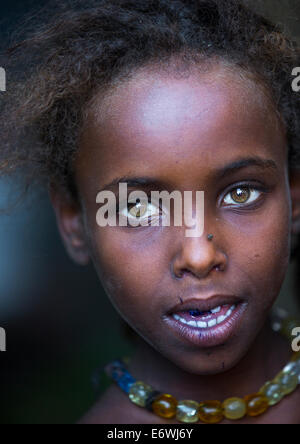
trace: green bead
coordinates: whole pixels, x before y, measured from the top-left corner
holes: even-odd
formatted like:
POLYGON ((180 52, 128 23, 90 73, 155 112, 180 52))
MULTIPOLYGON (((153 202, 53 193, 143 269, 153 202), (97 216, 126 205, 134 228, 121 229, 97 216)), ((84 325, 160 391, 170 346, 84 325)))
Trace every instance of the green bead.
POLYGON ((198 417, 198 413, 199 403, 196 402, 191 400, 183 400, 178 402, 176 413, 176 419, 180 421, 180 422, 189 423, 193 423, 198 422, 199 418, 198 417))
POLYGON ((292 375, 297 376, 299 380, 300 374, 300 360, 298 361, 292 361, 286 365, 284 369, 283 368, 283 373, 286 373, 292 375))
POLYGON ((298 377, 294 375, 287 373, 280 372, 275 379, 274 382, 280 385, 281 389, 284 394, 284 395, 288 395, 293 392, 297 388, 298 384, 298 377))
POLYGON ((150 394, 153 390, 154 389, 150 386, 140 381, 136 381, 130 388, 129 393, 129 399, 134 403, 142 407, 146 407, 146 402, 150 394))
POLYGON ((267 382, 262 388, 260 391, 260 394, 264 395, 268 400, 270 406, 273 406, 277 404, 281 401, 284 396, 284 393, 280 384, 273 382, 267 382))
POLYGON ((227 419, 232 420, 237 420, 242 418, 246 415, 247 409, 246 403, 243 399, 232 397, 234 398, 229 398, 224 401, 223 404, 223 409, 224 415, 227 419))

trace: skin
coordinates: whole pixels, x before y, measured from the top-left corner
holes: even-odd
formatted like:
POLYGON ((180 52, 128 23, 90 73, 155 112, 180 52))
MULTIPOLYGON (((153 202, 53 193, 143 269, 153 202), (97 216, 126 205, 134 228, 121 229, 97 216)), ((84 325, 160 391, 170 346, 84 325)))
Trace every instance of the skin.
MULTIPOLYGON (((139 335, 135 354, 129 368, 138 378, 179 399, 219 399, 253 393, 285 365, 290 355, 290 345, 270 330, 268 315, 280 291, 289 262, 291 233, 299 223, 299 176, 289 175, 285 132, 266 95, 247 78, 217 65, 203 74, 191 70, 188 76, 179 77, 159 70, 144 69, 127 82, 120 85, 106 101, 95 100, 84 127, 75 166, 76 180, 80 197, 80 205, 72 204, 53 188, 51 196, 61 234, 70 256, 77 262, 83 265, 92 260, 104 288, 113 305, 123 318, 139 335), (168 191, 205 191, 205 234, 199 238, 186 238, 185 227, 99 227, 96 222, 96 195, 103 187, 117 193, 119 186, 105 187, 109 183, 122 176, 150 177, 168 191), (196 347, 183 341, 172 332, 165 321, 166 313, 181 301, 195 296, 204 299, 213 294, 238 294, 246 307, 241 323, 233 336, 221 346, 208 348, 196 347), (224 198, 237 187, 248 183, 260 192, 253 204, 225 205, 224 198), (274 167, 249 166, 233 170, 220 177, 220 170, 234 162, 251 158, 273 161, 274 167), (207 233, 215 234, 212 242, 207 241, 207 233)), ((133 405, 117 387, 112 386, 95 407, 87 415, 81 423, 160 423, 165 421, 133 405)), ((298 391, 264 416, 264 423, 283 421, 299 423, 296 405, 299 401, 298 391)), ((262 419, 244 419, 244 423, 260 423, 262 419)), ((140 185, 128 191, 145 189, 140 185)))

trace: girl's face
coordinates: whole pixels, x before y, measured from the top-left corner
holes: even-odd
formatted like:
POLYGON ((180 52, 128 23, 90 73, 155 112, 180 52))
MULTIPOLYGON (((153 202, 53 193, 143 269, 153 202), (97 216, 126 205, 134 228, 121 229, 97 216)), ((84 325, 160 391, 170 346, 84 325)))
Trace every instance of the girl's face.
POLYGON ((233 367, 247 352, 266 320, 268 313, 280 290, 289 261, 291 221, 291 203, 287 163, 286 139, 275 113, 259 87, 246 78, 220 68, 216 68, 210 72, 181 77, 146 70, 118 88, 104 104, 94 105, 83 134, 76 164, 76 178, 82 203, 81 216, 89 251, 103 285, 113 305, 130 326, 161 354, 185 371, 197 374, 214 374, 233 367), (194 191, 205 191, 205 231, 202 237, 186 237, 186 226, 110 227, 100 228, 95 220, 99 206, 95 198, 102 189, 113 191, 118 196, 118 181, 128 183, 128 191, 194 191), (211 327, 201 328, 190 326, 174 319, 173 313, 188 321, 212 322, 211 327), (226 314, 233 304, 235 308, 229 318, 219 322, 219 317, 226 314), (207 234, 213 234, 214 238, 208 241, 207 234), (188 309, 194 309, 194 313, 188 314, 188 309))

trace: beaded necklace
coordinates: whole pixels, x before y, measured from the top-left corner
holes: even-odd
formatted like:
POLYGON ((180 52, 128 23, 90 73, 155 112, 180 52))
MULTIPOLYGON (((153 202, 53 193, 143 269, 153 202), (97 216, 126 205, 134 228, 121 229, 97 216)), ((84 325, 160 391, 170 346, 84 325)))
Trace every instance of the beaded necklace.
MULTIPOLYGON (((219 423, 225 419, 234 420, 239 420, 246 416, 255 417, 263 414, 271 407, 277 404, 285 397, 295 391, 300 383, 300 352, 294 353, 289 362, 277 376, 272 380, 267 382, 257 393, 240 398, 235 397, 226 399, 223 403, 219 401, 213 401, 197 402, 193 400, 178 400, 170 394, 159 392, 149 385, 141 381, 137 381, 129 372, 126 366, 129 361, 128 358, 119 359, 112 362, 105 367, 106 374, 127 394, 130 401, 139 406, 144 408, 165 419, 169 419, 176 418, 179 422, 186 423, 199 423, 214 424, 219 423)), ((293 328, 300 326, 300 322, 294 319, 288 318, 283 310, 279 310, 273 319, 272 327, 274 331, 280 332, 281 334, 290 339, 293 328)))

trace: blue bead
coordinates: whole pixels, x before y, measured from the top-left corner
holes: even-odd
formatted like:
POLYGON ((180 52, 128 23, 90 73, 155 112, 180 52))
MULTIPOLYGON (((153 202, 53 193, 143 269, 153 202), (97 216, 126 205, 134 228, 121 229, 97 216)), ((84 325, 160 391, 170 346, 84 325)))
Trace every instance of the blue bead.
POLYGON ((137 381, 129 374, 129 373, 126 368, 124 363, 120 360, 116 360, 106 366, 105 370, 108 376, 110 376, 118 385, 124 392, 128 394, 131 386, 137 381))

